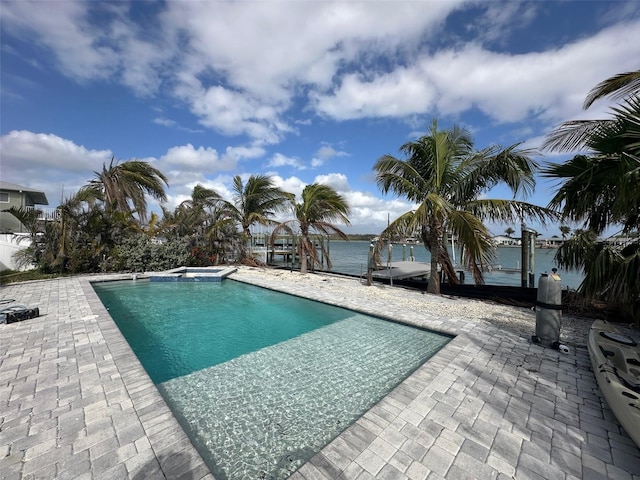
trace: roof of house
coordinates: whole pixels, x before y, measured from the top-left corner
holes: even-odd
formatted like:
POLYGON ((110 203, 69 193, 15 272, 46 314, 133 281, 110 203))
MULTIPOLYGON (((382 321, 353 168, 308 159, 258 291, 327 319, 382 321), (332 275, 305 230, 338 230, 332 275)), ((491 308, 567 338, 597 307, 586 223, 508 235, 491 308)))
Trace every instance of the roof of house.
POLYGON ((23 186, 2 181, 0 181, 0 190, 9 191, 15 191, 23 193, 30 198, 33 204, 42 205, 48 205, 49 203, 45 193, 41 191, 35 190, 28 187, 23 186))

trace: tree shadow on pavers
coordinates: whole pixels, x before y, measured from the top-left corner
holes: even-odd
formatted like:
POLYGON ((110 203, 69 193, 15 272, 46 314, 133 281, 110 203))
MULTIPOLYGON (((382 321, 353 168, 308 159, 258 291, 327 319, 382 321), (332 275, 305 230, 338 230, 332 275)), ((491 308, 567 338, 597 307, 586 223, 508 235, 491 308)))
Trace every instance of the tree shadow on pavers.
POLYGON ((468 336, 471 344, 467 350, 471 355, 465 370, 465 393, 482 401, 482 410, 494 414, 495 425, 476 425, 477 416, 460 418, 460 434, 479 443, 491 444, 498 428, 516 430, 525 443, 522 448, 528 455, 511 458, 513 465, 527 469, 548 467, 548 474, 567 472, 579 477, 606 473, 591 471, 595 458, 603 463, 607 473, 624 471, 636 475, 640 474, 640 450, 623 430, 603 400, 593 373, 588 352, 585 347, 572 347, 568 354, 507 335, 503 338, 490 336, 468 336))
MULTIPOLYGON (((199 456, 183 452, 170 453, 162 454, 156 458, 155 456, 147 461, 140 469, 135 472, 132 478, 134 480, 153 480, 157 479, 176 480, 200 480, 211 472, 199 456)), ((216 480, 225 480, 219 479, 216 476, 216 480)))

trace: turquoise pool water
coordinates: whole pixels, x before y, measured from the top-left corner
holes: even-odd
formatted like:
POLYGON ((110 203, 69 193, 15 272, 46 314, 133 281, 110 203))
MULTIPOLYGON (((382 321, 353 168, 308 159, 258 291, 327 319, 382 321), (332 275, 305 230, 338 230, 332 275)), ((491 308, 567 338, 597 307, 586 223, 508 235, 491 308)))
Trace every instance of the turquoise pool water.
POLYGON ((225 279, 221 284, 129 282, 93 285, 148 371, 154 371, 158 388, 215 476, 220 479, 285 479, 376 403, 449 341, 450 337, 225 279), (209 349, 218 351, 212 358, 209 349))
POLYGON ((94 284, 94 288, 150 376, 156 384, 225 362, 239 356, 289 339, 312 330, 346 318, 350 313, 346 310, 240 283, 226 280, 217 284, 192 282, 176 284, 172 282, 107 282, 94 284))

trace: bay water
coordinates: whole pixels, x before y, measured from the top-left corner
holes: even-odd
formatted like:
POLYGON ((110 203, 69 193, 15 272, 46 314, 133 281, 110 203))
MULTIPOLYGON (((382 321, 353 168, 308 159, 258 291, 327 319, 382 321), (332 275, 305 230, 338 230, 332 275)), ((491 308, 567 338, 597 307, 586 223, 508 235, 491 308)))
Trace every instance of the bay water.
MULTIPOLYGON (((350 241, 330 240, 329 245, 329 255, 332 265, 331 269, 326 269, 333 272, 353 275, 366 276, 368 261, 368 253, 372 242, 366 241, 350 241)), ((521 286, 521 249, 517 247, 496 247, 496 260, 490 271, 484 273, 485 283, 489 285, 521 286)), ((391 261, 396 262, 410 259, 411 254, 416 262, 430 263, 430 252, 421 244, 393 244, 391 251, 391 261)), ((536 248, 535 253, 534 271, 536 287, 541 273, 551 273, 551 268, 558 268, 554 259, 557 249, 547 248, 536 248)), ((568 271, 557 269, 562 281, 563 288, 577 289, 584 277, 582 272, 568 271)), ((387 263, 389 256, 388 249, 385 245, 381 258, 384 267, 387 263)), ((460 255, 457 249, 454 258, 451 249, 450 254, 460 266, 460 255)), ((468 272, 464 283, 473 284, 473 277, 468 272)), ((284 266, 288 263, 280 261, 284 266)), ((461 266, 455 270, 462 270, 461 266)))

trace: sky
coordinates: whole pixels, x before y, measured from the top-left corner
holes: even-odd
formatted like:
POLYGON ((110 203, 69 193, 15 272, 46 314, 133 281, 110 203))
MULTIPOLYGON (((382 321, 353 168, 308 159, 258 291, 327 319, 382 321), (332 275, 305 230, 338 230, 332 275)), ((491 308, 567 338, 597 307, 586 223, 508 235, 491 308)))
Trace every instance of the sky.
MULTIPOLYGON (((387 153, 403 159, 399 147, 424 135, 435 118, 442 129, 457 124, 471 131, 476 149, 494 144, 537 149, 552 128, 565 120, 608 117, 613 104, 605 98, 584 112, 582 105, 586 94, 599 82, 615 74, 640 68, 640 2, 608 1, 322 1, 285 0, 187 1, 0 1, 0 179, 46 192, 51 207, 74 194, 111 160, 148 160, 168 177, 166 208, 171 209, 189 197, 196 184, 211 188, 230 200, 233 175, 270 174, 276 185, 299 196, 305 186, 315 182, 329 184, 345 197, 351 209, 349 233, 376 233, 413 206, 404 199, 382 193, 375 182, 374 162, 387 153)), ((536 191, 525 200, 545 207, 557 189, 557 182, 537 177, 536 191)), ((540 164, 565 161, 570 156, 547 152, 535 157, 540 164)), ((547 236, 560 235, 557 225, 529 225, 547 236)), ((486 198, 513 198, 508 188, 495 187, 486 198)), ((489 225, 495 235, 520 225, 489 225)), ((149 199, 150 210, 160 211, 156 202, 149 199)))

